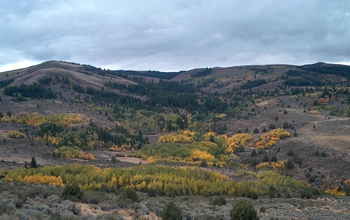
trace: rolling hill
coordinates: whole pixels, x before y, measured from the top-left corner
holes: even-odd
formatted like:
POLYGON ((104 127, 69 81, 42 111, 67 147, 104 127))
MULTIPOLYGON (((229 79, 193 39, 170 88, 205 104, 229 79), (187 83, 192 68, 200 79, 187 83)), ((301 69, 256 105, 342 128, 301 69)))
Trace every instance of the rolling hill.
MULTIPOLYGON (((58 178, 54 170, 72 163, 76 166, 94 166, 96 170, 103 169, 131 169, 133 174, 139 172, 137 178, 113 182, 111 177, 97 177, 93 180, 85 181, 83 176, 75 177, 86 190, 101 190, 121 192, 127 188, 134 188, 144 199, 144 204, 151 200, 156 203, 170 197, 195 195, 203 200, 203 196, 226 196, 227 200, 232 200, 232 196, 256 199, 263 201, 274 198, 288 207, 294 197, 301 204, 303 198, 312 198, 319 203, 321 198, 350 194, 350 107, 349 91, 350 66, 321 63, 300 66, 288 65, 243 66, 204 68, 169 73, 154 71, 108 70, 88 65, 59 61, 48 61, 35 66, 0 73, 0 169, 1 179, 21 181, 32 174, 13 175, 10 171, 19 172, 19 167, 27 167, 32 157, 44 168, 49 169, 47 182, 34 181, 30 182, 51 184, 50 179, 58 178), (161 173, 166 169, 172 169, 174 183, 165 182, 157 187, 149 178, 142 179, 143 172, 154 166, 152 173, 161 173), (202 175, 215 177, 225 190, 221 191, 214 186, 202 186, 202 175), (181 176, 187 172, 198 175, 196 187, 185 181, 188 176, 181 176), (151 192, 158 196, 158 202, 146 197, 151 192), (178 172, 177 167, 185 167, 185 173, 178 172)), ((266 212, 258 212, 261 218, 284 218, 283 214, 270 207, 266 212)), ((214 213, 211 219, 225 219, 228 215, 227 207, 214 213)), ((195 218, 201 215, 184 207, 188 217, 195 218)), ((69 179, 63 179, 61 186, 71 183, 69 179)), ((204 202, 210 211, 216 209, 204 202)), ((147 210, 157 214, 154 207, 147 210)), ((336 210, 326 216, 336 215, 336 210)), ((178 203, 187 203, 179 198, 178 203)), ((295 207, 290 213, 298 212, 295 207)), ((114 174, 119 179, 122 174, 114 174)), ((164 181, 160 175, 158 181, 164 181)), ((85 167, 84 172, 91 168, 85 167)), ((255 207, 260 203, 254 202, 255 207)))

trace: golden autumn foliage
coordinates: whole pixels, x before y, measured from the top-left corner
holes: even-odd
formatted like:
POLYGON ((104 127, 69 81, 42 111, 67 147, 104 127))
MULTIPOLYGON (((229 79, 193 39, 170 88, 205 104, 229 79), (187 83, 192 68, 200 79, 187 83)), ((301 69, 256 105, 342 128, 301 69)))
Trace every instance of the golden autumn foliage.
POLYGON ((76 158, 89 160, 93 160, 96 158, 90 153, 85 154, 84 152, 83 152, 77 147, 62 146, 61 148, 55 149, 54 153, 57 155, 68 158, 73 159, 71 158, 76 158))
POLYGON ((280 139, 283 139, 291 136, 290 132, 287 131, 281 128, 277 128, 277 129, 272 130, 269 132, 261 135, 259 141, 255 143, 255 147, 259 148, 260 149, 266 149, 275 146, 280 139))
POLYGON ((210 131, 211 132, 208 132, 203 135, 203 139, 206 141, 210 141, 210 139, 215 137, 218 135, 214 132, 210 131))
POLYGON ((285 163, 285 161, 279 161, 277 162, 263 162, 257 165, 256 166, 257 169, 271 168, 275 170, 283 169, 286 168, 285 163))
POLYGON ((64 185, 62 181, 62 179, 59 175, 58 177, 54 176, 49 176, 43 175, 40 173, 35 175, 29 176, 26 175, 23 179, 21 176, 18 176, 18 178, 16 180, 20 182, 28 182, 44 184, 61 186, 65 186, 64 185))
POLYGON ((248 142, 253 139, 253 136, 247 133, 239 133, 241 134, 236 134, 231 137, 227 139, 227 151, 228 153, 232 153, 234 150, 234 149, 245 146, 247 143, 248 142))
POLYGON ((81 189, 88 190, 99 190, 102 186, 105 187, 123 190, 129 188, 145 192, 149 190, 153 190, 159 195, 231 195, 242 196, 250 193, 254 193, 258 195, 268 195, 270 186, 274 186, 275 190, 281 192, 311 192, 313 189, 306 184, 291 177, 281 175, 275 172, 269 171, 264 171, 256 173, 251 173, 254 175, 244 175, 244 180, 237 181, 225 175, 196 167, 173 167, 157 165, 149 166, 145 165, 128 168, 100 168, 88 165, 68 164, 63 166, 49 166, 32 169, 21 168, 2 171, 0 173, 5 176, 5 180, 13 181, 28 182, 63 186, 67 184, 76 183, 81 189))
POLYGON ((310 109, 309 114, 318 115, 320 113, 316 110, 311 110, 310 109))
POLYGON ((122 146, 121 147, 115 146, 113 146, 109 148, 110 151, 114 151, 118 152, 122 151, 125 152, 126 150, 126 148, 122 146))
POLYGON ((346 196, 346 192, 342 190, 338 187, 333 188, 335 189, 326 189, 325 192, 326 194, 336 196, 346 196))
POLYGON ((15 130, 11 130, 13 131, 10 131, 6 133, 6 137, 10 138, 21 139, 25 137, 25 134, 21 133, 22 132, 15 130))
POLYGON ((342 182, 341 187, 338 186, 334 188, 325 189, 325 193, 330 195, 337 196, 345 196, 349 195, 350 191, 349 188, 350 190, 350 179, 348 179, 343 181, 342 182))
POLYGON ((192 155, 190 156, 194 159, 192 160, 202 160, 211 161, 215 161, 215 157, 212 155, 204 151, 202 151, 200 150, 196 149, 192 151, 192 155))
POLYGON ((196 133, 188 130, 184 130, 177 133, 173 133, 165 134, 160 137, 159 136, 158 142, 161 143, 192 143, 194 140, 195 134, 196 133))
POLYGON ((48 134, 44 134, 43 137, 37 136, 39 137, 34 138, 39 141, 43 141, 47 143, 51 143, 53 146, 57 146, 60 142, 60 139, 58 137, 54 137, 54 136, 48 134))
POLYGON ((10 123, 8 122, 17 123, 38 126, 43 123, 48 122, 52 122, 65 127, 71 126, 75 124, 83 123, 88 121, 88 119, 86 116, 79 114, 55 114, 44 116, 46 115, 41 115, 37 113, 17 113, 19 114, 9 116, 5 114, 4 115, 2 119, 1 117, 1 122, 3 122, 10 123))
POLYGON ((209 141, 200 141, 189 144, 169 143, 148 144, 143 147, 138 151, 132 152, 129 156, 139 157, 147 160, 147 163, 164 162, 173 162, 178 163, 178 162, 197 165, 201 165, 200 164, 202 160, 206 160, 206 161, 210 167, 214 163, 221 165, 225 164, 228 160, 222 161, 221 156, 220 149, 217 144, 209 141))
POLYGON ((95 160, 95 158, 93 154, 91 153, 85 153, 87 154, 81 153, 79 157, 80 159, 91 160, 95 160))

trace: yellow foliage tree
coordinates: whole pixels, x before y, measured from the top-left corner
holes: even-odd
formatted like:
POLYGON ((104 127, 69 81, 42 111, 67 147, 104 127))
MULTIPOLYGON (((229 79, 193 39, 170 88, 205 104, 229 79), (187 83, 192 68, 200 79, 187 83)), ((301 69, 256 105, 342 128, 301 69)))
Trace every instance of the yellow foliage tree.
POLYGON ((173 133, 165 134, 159 137, 158 142, 161 143, 193 143, 195 134, 196 133, 188 130, 184 130, 181 132, 177 133, 173 133))
POLYGON ((257 169, 270 168, 275 169, 273 170, 277 170, 285 168, 285 161, 279 161, 277 162, 263 162, 257 165, 256 166, 257 169))
POLYGON ((215 161, 215 157, 212 155, 204 151, 203 151, 196 149, 192 151, 192 155, 191 156, 193 160, 202 160, 211 161, 215 161))
POLYGON ((54 114, 45 116, 37 113, 24 113, 22 112, 15 115, 13 115, 9 116, 5 114, 1 120, 3 122, 10 122, 23 124, 27 124, 31 125, 38 126, 43 123, 48 122, 53 122, 59 125, 66 126, 70 126, 88 121, 87 117, 80 114, 54 114))
POLYGON ((6 137, 10 138, 21 139, 25 137, 25 134, 24 134, 19 131, 13 130, 8 132, 7 131, 6 137))
POLYGON ((206 141, 210 141, 211 137, 215 137, 218 135, 216 133, 211 131, 212 132, 208 132, 203 135, 204 140, 206 141))
POLYGON ((122 190, 130 188, 142 191, 146 191, 152 189, 159 193, 169 195, 190 195, 194 194, 207 195, 233 195, 242 196, 253 192, 259 195, 268 195, 271 184, 280 192, 311 192, 312 188, 306 184, 291 177, 284 176, 272 171, 263 171, 256 173, 251 171, 237 172, 237 176, 245 177, 241 181, 237 181, 225 175, 196 167, 173 167, 156 165, 152 166, 138 166, 127 168, 102 168, 86 165, 68 164, 63 166, 48 166, 31 169, 20 168, 4 171, 0 171, 0 174, 5 176, 4 180, 26 182, 30 182, 63 186, 62 185, 76 183, 84 190, 97 190, 103 186, 112 187, 122 190))
POLYGON ((339 187, 335 187, 334 189, 326 189, 325 192, 327 194, 335 196, 346 196, 346 192, 342 190, 339 189, 339 187))
POLYGON ((277 129, 272 130, 269 132, 261 135, 259 140, 260 141, 256 142, 255 147, 262 149, 266 149, 275 146, 280 139, 283 139, 291 136, 290 132, 287 131, 281 128, 277 128, 277 129))
POLYGON ((26 175, 23 179, 20 175, 17 179, 18 181, 23 182, 30 182, 43 184, 56 185, 60 186, 64 186, 63 182, 61 177, 59 175, 58 177, 50 175, 50 176, 43 175, 40 173, 35 175, 29 176, 26 175))
POLYGON ((248 142, 253 139, 253 136, 247 133, 239 133, 241 134, 236 134, 231 137, 227 139, 227 151, 228 153, 232 153, 234 150, 234 149, 245 146, 247 143, 248 142))

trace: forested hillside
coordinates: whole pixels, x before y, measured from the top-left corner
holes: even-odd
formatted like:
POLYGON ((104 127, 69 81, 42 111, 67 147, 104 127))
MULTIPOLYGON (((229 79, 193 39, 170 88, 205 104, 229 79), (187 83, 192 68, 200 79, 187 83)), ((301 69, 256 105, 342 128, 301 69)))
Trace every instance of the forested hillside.
MULTIPOLYGON (((62 189, 73 185, 86 194, 92 191, 121 195, 125 192, 147 197, 172 198, 179 196, 221 196, 220 200, 234 196, 254 199, 314 199, 323 196, 350 196, 350 131, 349 66, 320 63, 302 66, 284 65, 248 66, 205 68, 176 72, 121 70, 108 70, 88 65, 57 61, 49 61, 32 67, 0 73, 0 170, 1 181, 53 185, 62 189)), ((260 217, 277 216, 272 214, 273 210, 258 213, 260 217)), ((220 219, 216 213, 206 219, 220 219)), ((77 199, 73 196, 71 200, 84 201, 83 197, 77 199)))

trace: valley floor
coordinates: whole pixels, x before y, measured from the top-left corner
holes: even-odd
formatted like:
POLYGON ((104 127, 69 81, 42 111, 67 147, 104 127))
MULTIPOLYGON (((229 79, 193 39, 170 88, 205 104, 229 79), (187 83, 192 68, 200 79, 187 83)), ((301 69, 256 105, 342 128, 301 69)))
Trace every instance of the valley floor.
MULTIPOLYGON (((159 216, 165 204, 172 200, 181 208, 183 214, 186 219, 229 219, 230 210, 235 203, 244 198, 232 197, 225 197, 227 204, 221 206, 213 205, 212 201, 216 197, 190 196, 181 196, 173 198, 165 197, 149 197, 143 193, 138 193, 140 202, 133 203, 117 194, 101 192, 86 192, 82 202, 74 202, 62 199, 60 195, 61 189, 58 187, 30 184, 25 184, 17 185, 16 183, 0 182, 0 184, 4 190, 0 194, 0 219, 82 219, 86 220, 99 219, 161 219, 159 216), (27 193, 21 193, 24 189, 27 193)), ((261 220, 275 219, 299 219, 330 220, 349 219, 350 213, 348 206, 350 202, 350 197, 319 197, 311 199, 289 198, 262 198, 255 200, 250 200, 257 211, 258 215, 261 220)))

